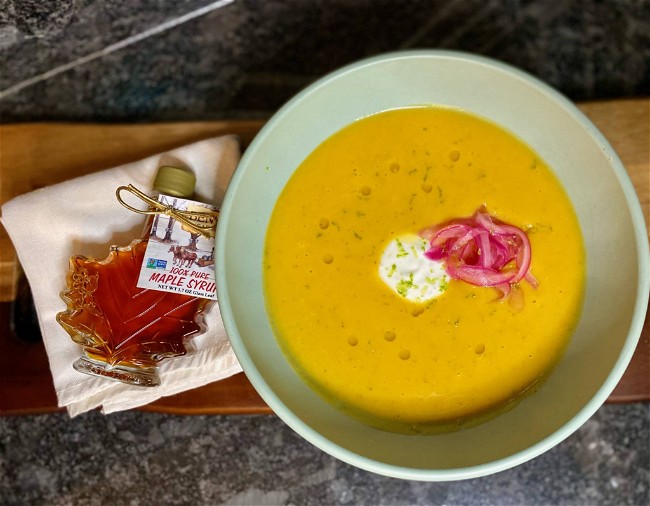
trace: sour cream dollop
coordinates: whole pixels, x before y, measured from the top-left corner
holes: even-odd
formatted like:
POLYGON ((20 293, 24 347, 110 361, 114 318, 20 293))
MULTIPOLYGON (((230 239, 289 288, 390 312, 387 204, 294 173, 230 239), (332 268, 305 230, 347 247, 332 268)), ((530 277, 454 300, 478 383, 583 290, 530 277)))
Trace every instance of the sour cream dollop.
POLYGON ((379 266, 379 274, 382 280, 394 291, 403 298, 416 303, 423 303, 431 300, 442 294, 446 289, 449 279, 444 269, 443 262, 431 260, 424 255, 429 246, 429 242, 417 235, 413 234, 400 236, 389 242, 383 252, 379 266))

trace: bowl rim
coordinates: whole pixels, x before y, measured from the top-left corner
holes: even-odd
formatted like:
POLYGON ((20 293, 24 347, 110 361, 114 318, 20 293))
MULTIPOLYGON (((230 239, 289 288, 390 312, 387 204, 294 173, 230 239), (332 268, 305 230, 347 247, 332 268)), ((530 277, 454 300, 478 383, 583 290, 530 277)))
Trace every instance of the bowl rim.
POLYGON ((309 442, 334 457, 362 469, 390 477, 423 481, 451 481, 481 477, 514 467, 540 455, 563 441, 587 421, 601 406, 617 385, 633 355, 644 324, 650 292, 650 253, 644 216, 635 190, 627 172, 617 154, 603 135, 585 114, 571 101, 561 93, 528 72, 491 58, 454 50, 423 49, 389 52, 355 61, 321 77, 291 98, 265 124, 244 153, 230 182, 221 207, 216 237, 216 276, 219 305, 224 325, 236 356, 249 380, 266 403, 287 425, 309 442), (316 90, 350 72, 356 72, 365 67, 387 62, 415 58, 454 60, 483 65, 525 82, 576 119, 589 135, 604 151, 624 194, 632 222, 637 249, 637 263, 639 280, 632 319, 624 344, 610 373, 596 393, 575 416, 555 431, 533 445, 505 457, 479 465, 446 469, 426 469, 405 467, 374 460, 351 451, 327 439, 299 419, 274 393, 253 362, 242 340, 230 305, 224 261, 228 221, 244 171, 258 146, 263 144, 270 132, 298 105, 316 90))

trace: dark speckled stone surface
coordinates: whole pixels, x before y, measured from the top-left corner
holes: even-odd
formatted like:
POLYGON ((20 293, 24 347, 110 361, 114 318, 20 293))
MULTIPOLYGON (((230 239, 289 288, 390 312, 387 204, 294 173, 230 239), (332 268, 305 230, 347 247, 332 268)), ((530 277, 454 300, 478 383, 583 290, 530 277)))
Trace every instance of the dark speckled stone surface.
MULTIPOLYGON (((417 48, 455 49, 489 56, 527 70, 575 100, 650 95, 650 0, 216 0, 105 0, 0 0, 0 117, 3 123, 29 121, 147 121, 269 117, 282 103, 323 74, 363 57, 394 50, 417 48)), ((104 416, 92 412, 71 420, 66 414, 0 419, 0 505, 171 504, 279 504, 624 505, 644 506, 650 504, 650 408, 649 404, 605 405, 579 431, 551 451, 524 465, 489 477, 461 482, 427 484, 375 476, 337 461, 305 442, 274 416, 188 417, 132 412, 104 416)))
POLYGON ((0 111, 4 122, 35 120, 138 121, 268 117, 292 95, 323 74, 363 57, 394 50, 417 48, 445 48, 483 54, 523 68, 577 100, 650 94, 650 2, 646 0, 559 1, 507 0, 271 0, 238 0, 166 2, 153 0, 118 2, 55 0, 49 2, 0 0, 0 55, 3 71, 0 76, 0 111))
POLYGON ((188 417, 133 412, 104 416, 94 411, 71 420, 65 415, 54 415, 0 419, 0 505, 87 505, 123 504, 200 505, 235 504, 321 505, 338 504, 371 505, 647 505, 650 498, 650 452, 649 405, 606 405, 575 434, 553 449, 530 462, 488 477, 448 483, 422 483, 384 477, 354 468, 331 457, 307 443, 274 416, 188 417))

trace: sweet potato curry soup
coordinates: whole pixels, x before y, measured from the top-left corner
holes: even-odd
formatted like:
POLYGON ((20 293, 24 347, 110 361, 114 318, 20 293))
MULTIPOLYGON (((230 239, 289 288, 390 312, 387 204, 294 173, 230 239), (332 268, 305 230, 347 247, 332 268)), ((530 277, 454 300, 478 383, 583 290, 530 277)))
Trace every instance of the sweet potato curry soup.
POLYGON ((460 111, 441 107, 416 107, 386 111, 354 122, 325 141, 301 164, 283 190, 274 209, 267 232, 264 259, 264 282, 267 307, 278 342, 294 368, 315 390, 339 408, 366 423, 387 430, 411 433, 444 431, 477 423, 504 410, 522 395, 534 391, 560 357, 577 322, 582 302, 585 273, 585 255, 579 223, 563 188, 541 158, 517 138, 492 123, 460 111))

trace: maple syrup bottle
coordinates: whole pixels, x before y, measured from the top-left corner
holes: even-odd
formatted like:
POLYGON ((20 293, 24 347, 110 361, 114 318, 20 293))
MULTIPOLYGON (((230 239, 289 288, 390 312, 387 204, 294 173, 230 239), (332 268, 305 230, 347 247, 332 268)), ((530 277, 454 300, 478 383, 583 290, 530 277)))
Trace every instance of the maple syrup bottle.
MULTIPOLYGON (((163 359, 187 354, 185 345, 189 338, 205 328, 201 317, 210 299, 184 294, 137 287, 142 271, 148 274, 149 263, 153 262, 152 275, 167 281, 178 280, 178 276, 165 273, 181 269, 168 264, 167 260, 153 258, 143 267, 148 244, 155 241, 159 252, 169 245, 169 251, 182 247, 174 244, 173 235, 175 224, 172 217, 156 214, 148 218, 143 235, 126 247, 111 246, 108 257, 101 261, 77 255, 71 257, 66 289, 60 295, 67 305, 67 310, 57 315, 57 321, 82 348, 82 356, 72 364, 77 371, 140 386, 159 386, 158 363, 163 359)), ((173 205, 175 200, 186 199, 194 194, 195 177, 192 173, 178 168, 165 166, 160 168, 154 182, 152 197, 164 194, 168 204, 173 205)))

